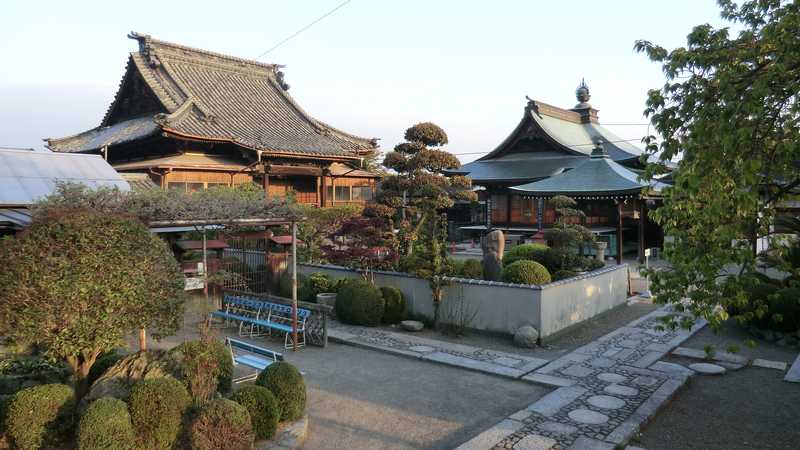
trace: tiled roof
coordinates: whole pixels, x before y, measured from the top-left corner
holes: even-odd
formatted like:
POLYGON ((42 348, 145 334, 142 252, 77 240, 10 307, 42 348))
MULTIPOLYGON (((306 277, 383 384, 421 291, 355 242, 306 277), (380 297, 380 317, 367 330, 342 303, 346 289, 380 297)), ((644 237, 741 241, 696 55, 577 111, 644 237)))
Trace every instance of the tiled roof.
MULTIPOLYGON (((139 51, 131 54, 126 79, 132 70, 138 71, 167 113, 156 114, 153 119, 160 129, 169 134, 197 139, 232 142, 246 148, 278 154, 354 158, 377 147, 376 140, 355 136, 336 129, 310 116, 289 95, 278 66, 224 55, 157 40, 145 35, 133 33, 129 36, 139 42, 139 51)), ((98 148, 98 139, 82 136, 88 133, 99 134, 112 123, 114 111, 125 83, 125 79, 100 128, 68 138, 49 140, 49 146, 55 150, 71 152, 88 151, 98 148)))
POLYGON ((155 190, 160 189, 159 185, 152 180, 148 174, 144 173, 120 173, 121 177, 126 181, 127 181, 133 191, 139 191, 137 192, 155 190))

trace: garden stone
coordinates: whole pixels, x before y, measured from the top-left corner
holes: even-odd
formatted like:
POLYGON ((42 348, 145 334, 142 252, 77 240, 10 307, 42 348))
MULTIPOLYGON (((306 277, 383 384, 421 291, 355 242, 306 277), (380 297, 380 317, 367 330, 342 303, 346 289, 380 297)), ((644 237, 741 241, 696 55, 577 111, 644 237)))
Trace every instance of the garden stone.
POLYGON ((705 363, 696 363, 689 365, 689 368, 693 370, 698 373, 708 375, 720 375, 725 373, 726 369, 723 367, 715 364, 705 363))
POLYGON ((629 387, 615 384, 604 387, 604 391, 608 393, 613 395, 628 396, 635 396, 638 394, 638 390, 634 388, 629 387))
POLYGON ((627 378, 621 375, 613 373, 602 373, 598 375, 597 374, 597 378, 603 381, 613 383, 617 383, 624 382, 627 378))
POLYGON ((527 435, 514 445, 514 449, 519 450, 549 450, 557 443, 554 439, 538 435, 527 435))
POLYGON ((112 366, 96 381, 92 385, 88 393, 81 402, 86 405, 93 400, 103 397, 108 396, 125 400, 129 397, 131 386, 142 379, 158 378, 178 375, 178 363, 171 355, 163 351, 148 351, 146 352, 138 352, 122 359, 112 366))
POLYGON ((502 273, 502 261, 504 252, 505 240, 502 231, 498 230, 494 230, 486 235, 483 239, 481 244, 483 253, 483 258, 482 262, 485 279, 492 281, 500 281, 502 273))
POLYGON ((424 326, 422 322, 410 320, 405 320, 400 323, 401 327, 406 331, 415 332, 423 330, 424 326))
POLYGON ((530 325, 526 325, 521 327, 515 332, 513 340, 515 345, 520 347, 529 348, 535 348, 539 337, 539 333, 537 329, 530 325))
POLYGON ((570 411, 568 415, 571 419, 577 422, 585 424, 602 424, 608 421, 609 417, 603 414, 593 411, 586 409, 575 409, 577 410, 570 411))
POLYGON ((604 395, 597 395, 586 399, 589 404, 598 408, 605 409, 617 409, 621 408, 625 406, 625 401, 616 397, 604 395))

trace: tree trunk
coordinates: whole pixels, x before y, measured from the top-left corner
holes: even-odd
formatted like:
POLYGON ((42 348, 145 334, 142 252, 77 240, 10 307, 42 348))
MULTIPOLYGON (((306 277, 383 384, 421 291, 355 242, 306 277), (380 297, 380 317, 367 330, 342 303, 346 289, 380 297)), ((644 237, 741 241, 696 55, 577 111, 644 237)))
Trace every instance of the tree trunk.
POLYGON ((86 351, 79 355, 71 355, 66 358, 68 364, 72 370, 74 381, 74 387, 76 399, 80 400, 88 391, 88 377, 90 370, 100 353, 99 349, 91 351, 86 351))

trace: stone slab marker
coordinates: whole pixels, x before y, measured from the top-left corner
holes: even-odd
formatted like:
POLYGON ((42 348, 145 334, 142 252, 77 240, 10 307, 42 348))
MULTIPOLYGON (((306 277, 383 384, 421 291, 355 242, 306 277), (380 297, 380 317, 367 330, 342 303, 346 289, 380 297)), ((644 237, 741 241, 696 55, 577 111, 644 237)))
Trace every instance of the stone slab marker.
POLYGON ((504 251, 505 241, 503 232, 499 230, 495 230, 485 235, 482 242, 483 258, 482 263, 484 271, 484 278, 491 281, 500 281, 502 273, 502 262, 504 251))

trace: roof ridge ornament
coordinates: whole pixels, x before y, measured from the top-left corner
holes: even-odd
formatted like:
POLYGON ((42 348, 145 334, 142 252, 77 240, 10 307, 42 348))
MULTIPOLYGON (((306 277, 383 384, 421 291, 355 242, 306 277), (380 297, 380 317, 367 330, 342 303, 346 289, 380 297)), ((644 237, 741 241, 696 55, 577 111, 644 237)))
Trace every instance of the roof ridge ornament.
POLYGON ((592 151, 590 157, 593 158, 609 158, 608 152, 605 147, 605 143, 604 139, 600 138, 595 141, 595 146, 592 151))
POLYGON ((589 89, 585 82, 583 76, 581 82, 575 91, 576 98, 579 103, 575 107, 574 109, 582 109, 591 108, 591 105, 588 103, 591 97, 589 89))

